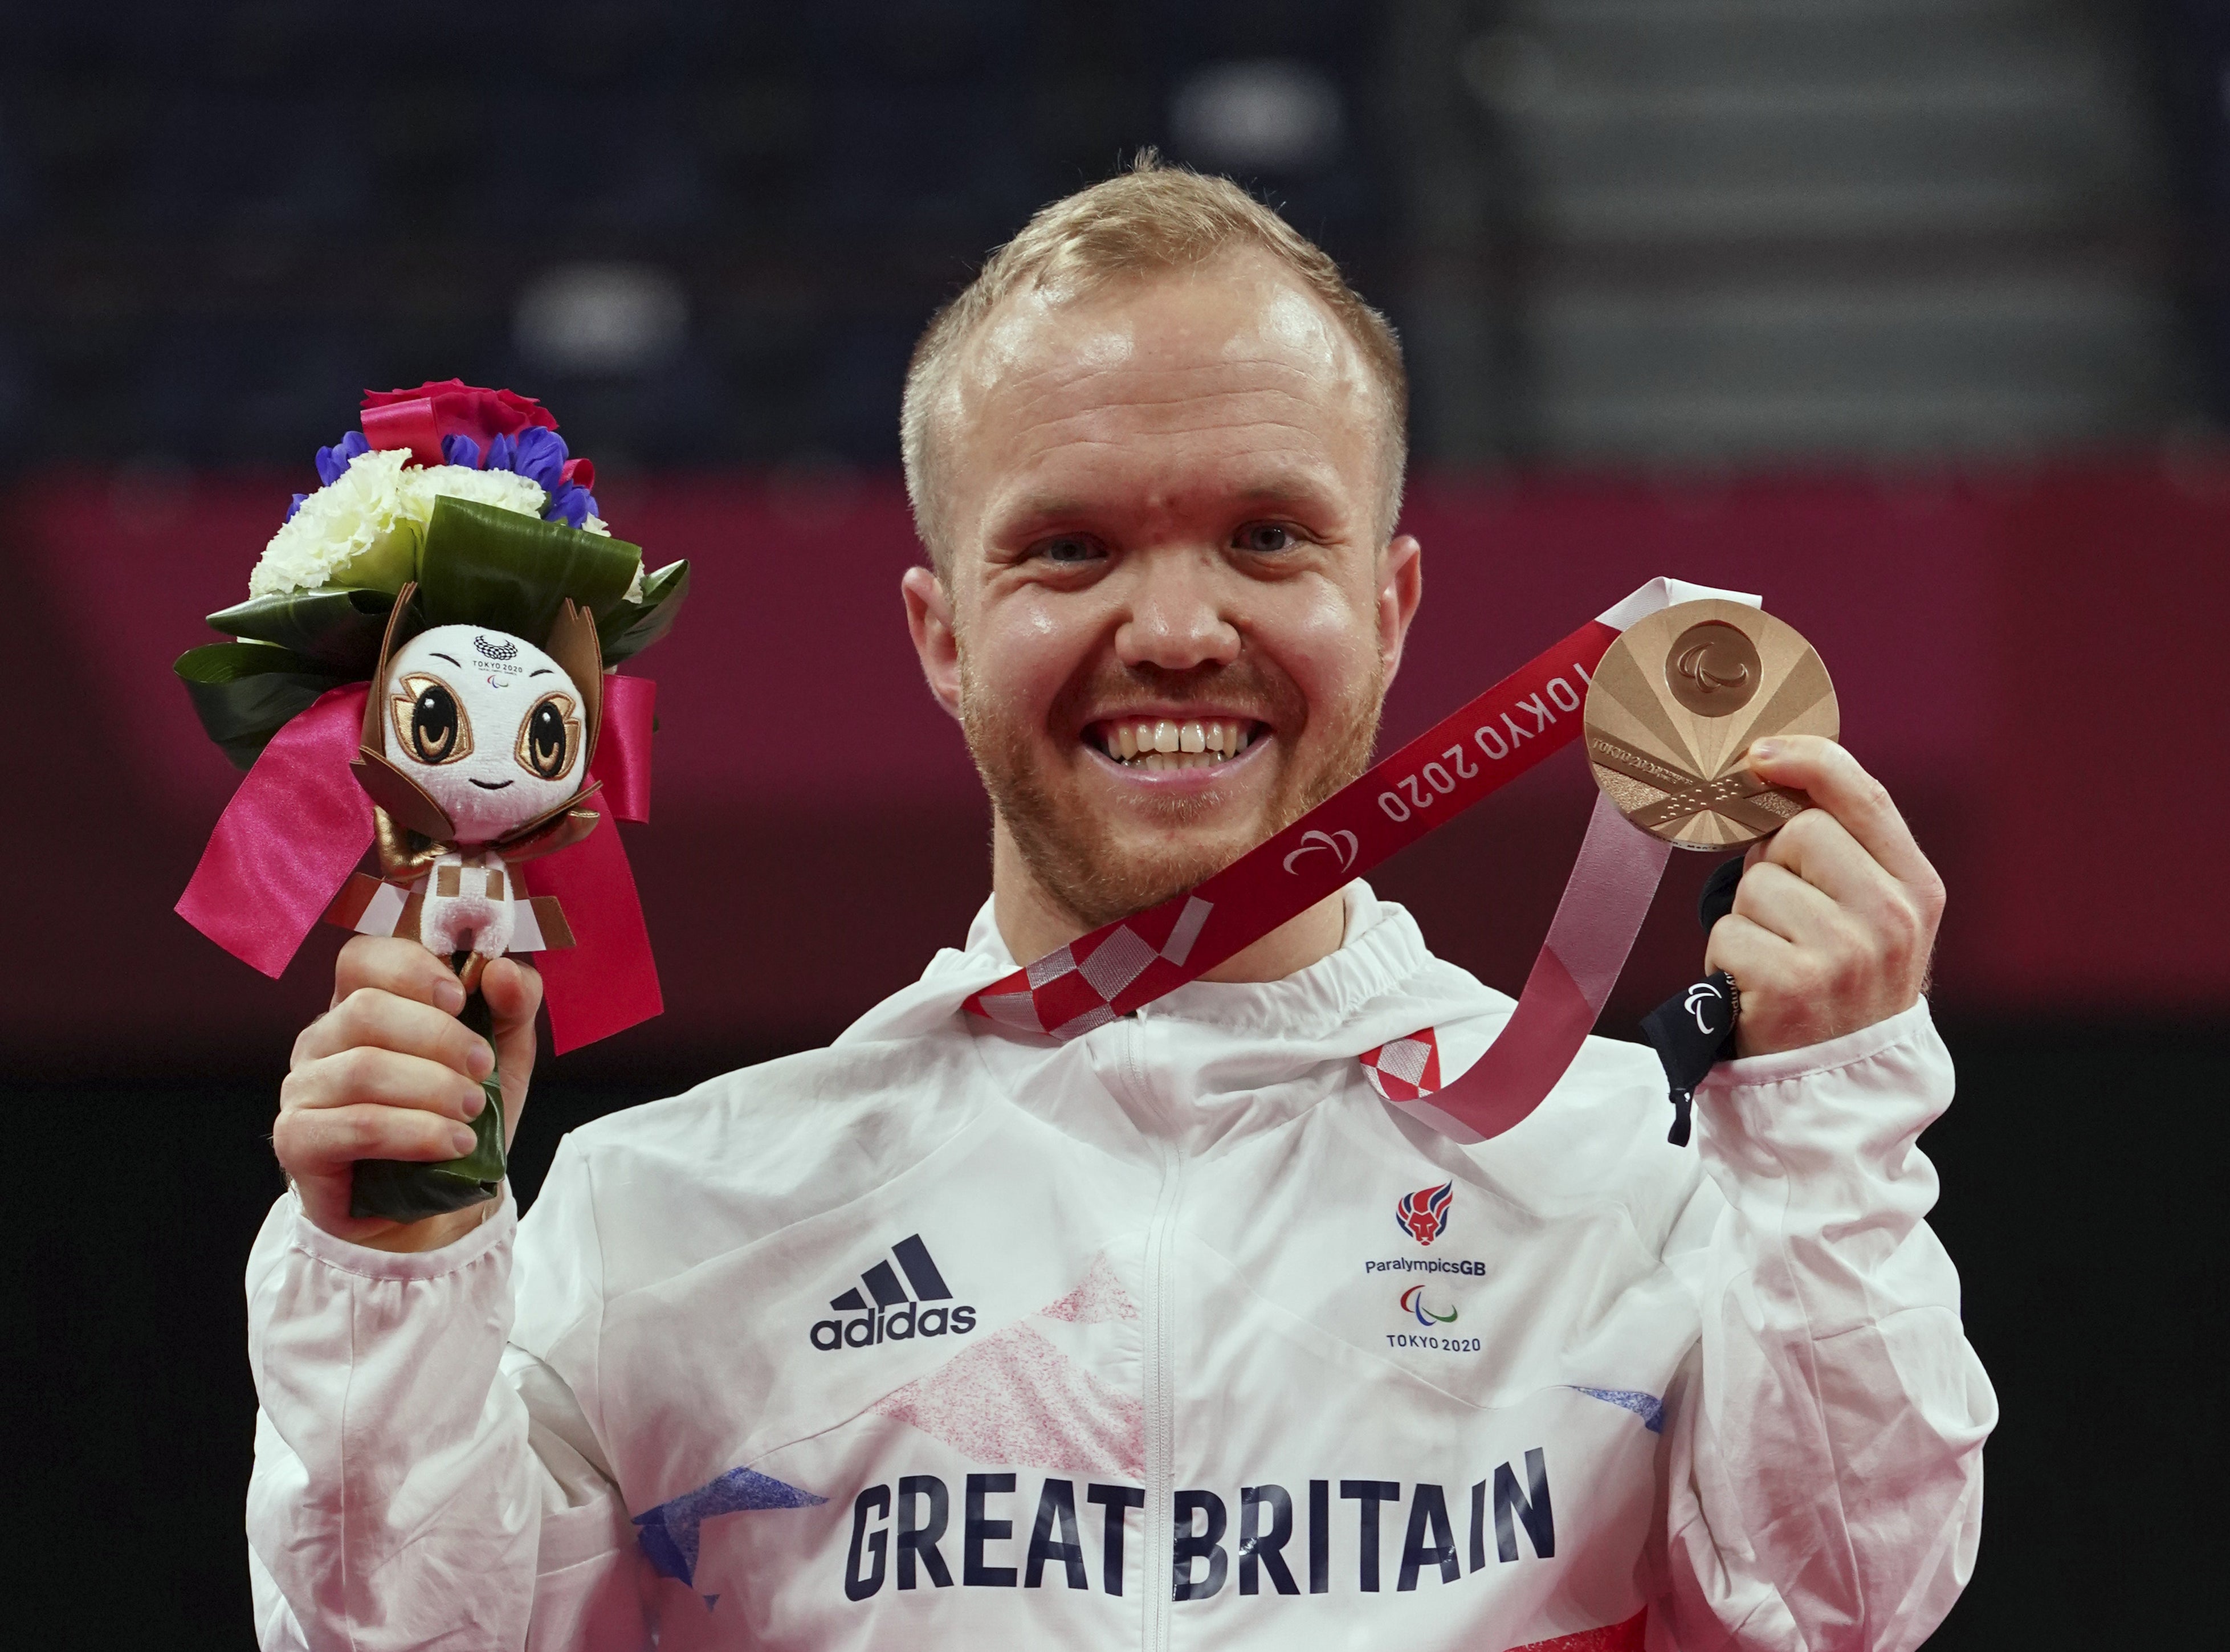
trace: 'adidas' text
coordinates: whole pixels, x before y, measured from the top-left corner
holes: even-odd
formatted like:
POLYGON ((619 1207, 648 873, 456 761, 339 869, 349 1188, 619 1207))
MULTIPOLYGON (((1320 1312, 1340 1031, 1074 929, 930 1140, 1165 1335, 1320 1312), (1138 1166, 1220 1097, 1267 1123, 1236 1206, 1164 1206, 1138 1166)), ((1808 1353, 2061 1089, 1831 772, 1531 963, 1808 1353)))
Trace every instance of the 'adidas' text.
POLYGON ((972 1305, 950 1305, 953 1295, 918 1234, 893 1245, 891 1255, 906 1277, 903 1286, 889 1259, 879 1261, 861 1274, 861 1287, 853 1287, 830 1300, 829 1307, 840 1315, 849 1313, 858 1317, 826 1319, 814 1323, 809 1334, 812 1346, 822 1351, 867 1347, 886 1342, 970 1333, 976 1326, 976 1312, 972 1305))

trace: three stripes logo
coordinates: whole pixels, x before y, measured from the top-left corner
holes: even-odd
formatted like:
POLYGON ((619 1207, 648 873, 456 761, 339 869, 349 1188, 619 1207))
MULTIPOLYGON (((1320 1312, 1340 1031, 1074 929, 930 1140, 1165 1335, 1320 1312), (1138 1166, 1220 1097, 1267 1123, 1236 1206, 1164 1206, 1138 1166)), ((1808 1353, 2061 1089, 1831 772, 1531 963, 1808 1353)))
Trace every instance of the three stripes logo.
POLYGON ((867 1347, 886 1342, 970 1333, 976 1326, 976 1311, 973 1306, 952 1303, 952 1293, 918 1233, 896 1242, 888 1257, 877 1262, 860 1274, 860 1283, 830 1300, 829 1307, 839 1316, 816 1321, 809 1332, 813 1347, 824 1352, 867 1347))

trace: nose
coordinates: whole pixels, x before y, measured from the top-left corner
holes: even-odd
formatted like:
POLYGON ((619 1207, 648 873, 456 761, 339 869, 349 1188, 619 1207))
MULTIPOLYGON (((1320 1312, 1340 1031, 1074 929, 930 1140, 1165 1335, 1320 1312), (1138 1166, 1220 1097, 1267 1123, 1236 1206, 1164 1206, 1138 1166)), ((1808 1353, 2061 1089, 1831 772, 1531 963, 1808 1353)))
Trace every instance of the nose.
POLYGON ((1241 634, 1227 610, 1215 559, 1173 551, 1137 558, 1138 581, 1129 596, 1128 613, 1114 638, 1118 655, 1125 665, 1178 672, 1234 661, 1241 649, 1241 634))

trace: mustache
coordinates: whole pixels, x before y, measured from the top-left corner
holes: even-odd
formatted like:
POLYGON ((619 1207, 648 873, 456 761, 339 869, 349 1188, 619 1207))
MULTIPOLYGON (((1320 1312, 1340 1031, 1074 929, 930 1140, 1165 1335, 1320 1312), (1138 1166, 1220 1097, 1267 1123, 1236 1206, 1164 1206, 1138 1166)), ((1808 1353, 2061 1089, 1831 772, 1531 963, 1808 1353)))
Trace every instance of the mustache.
POLYGON ((1161 701, 1208 701, 1266 723, 1290 739, 1307 723, 1307 700, 1289 676, 1247 655, 1236 661, 1176 670, 1149 665, 1105 664, 1064 687, 1049 708, 1052 726, 1080 728, 1094 720, 1122 718, 1131 707, 1161 701))

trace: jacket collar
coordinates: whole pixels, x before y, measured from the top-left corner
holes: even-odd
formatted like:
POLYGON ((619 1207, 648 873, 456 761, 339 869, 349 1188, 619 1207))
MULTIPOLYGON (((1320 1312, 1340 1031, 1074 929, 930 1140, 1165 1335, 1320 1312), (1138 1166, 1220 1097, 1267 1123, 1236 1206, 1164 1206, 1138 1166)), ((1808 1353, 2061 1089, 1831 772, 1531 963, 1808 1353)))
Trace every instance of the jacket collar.
MULTIPOLYGON (((1194 982, 1145 1007, 1138 1020, 1173 1022, 1200 1030, 1210 1045, 1228 1049, 1268 1081, 1325 1061, 1347 1059, 1424 1027, 1464 1017, 1506 1017, 1512 1001, 1431 954, 1411 914, 1398 904, 1379 900, 1366 882, 1357 879, 1344 889, 1345 931, 1341 946, 1318 962, 1278 981, 1240 984, 1194 982)), ((1018 967, 997 928, 988 900, 971 924, 964 948, 941 950, 917 983, 885 1000, 839 1037, 840 1045, 904 1038, 951 1028, 957 1017, 976 1035, 1034 1048, 1053 1048, 1052 1041, 967 1018, 960 1006, 969 996, 1018 967)), ((1088 1046, 1125 1025, 1118 1022, 1074 1042, 1088 1046)))

